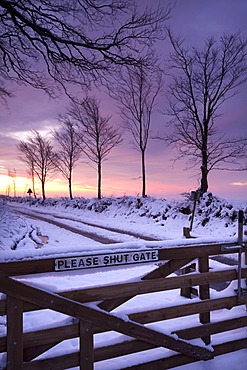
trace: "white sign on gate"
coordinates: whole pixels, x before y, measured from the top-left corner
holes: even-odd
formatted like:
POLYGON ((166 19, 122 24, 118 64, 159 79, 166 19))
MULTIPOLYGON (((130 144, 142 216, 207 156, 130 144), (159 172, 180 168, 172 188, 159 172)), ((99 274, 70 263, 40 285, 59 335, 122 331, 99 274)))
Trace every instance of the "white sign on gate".
POLYGON ((122 252, 103 254, 91 255, 67 257, 58 258, 54 260, 54 265, 55 271, 61 271, 77 269, 82 269, 98 267, 109 266, 121 265, 141 263, 157 261, 159 260, 158 250, 144 250, 140 251, 134 251, 122 252))

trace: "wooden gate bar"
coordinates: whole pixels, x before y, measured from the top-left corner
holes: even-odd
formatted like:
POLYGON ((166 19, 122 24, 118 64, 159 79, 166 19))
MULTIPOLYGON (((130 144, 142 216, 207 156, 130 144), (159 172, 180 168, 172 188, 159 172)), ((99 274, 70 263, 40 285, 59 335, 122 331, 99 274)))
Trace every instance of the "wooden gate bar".
MULTIPOLYGON (((208 244, 202 244, 199 242, 195 241, 190 245, 180 243, 175 246, 166 246, 165 241, 163 247, 159 249, 159 260, 167 261, 173 259, 175 260, 180 259, 194 259, 200 257, 204 257, 212 255, 221 254, 225 254, 230 253, 221 249, 223 245, 227 247, 233 247, 238 244, 235 242, 220 243, 220 242, 208 244)), ((43 273, 50 272, 54 272, 54 258, 44 258, 40 259, 35 259, 22 261, 6 262, 0 262, 0 276, 13 276, 33 274, 43 273)), ((58 257, 62 258, 62 254, 58 257)))
POLYGON ((0 263, 0 275, 3 276, 14 276, 31 274, 42 273, 50 272, 54 271, 54 258, 50 258, 48 259, 37 259, 22 261, 6 262, 0 263))
POLYGON ((194 242, 193 244, 187 245, 180 245, 177 247, 169 246, 165 246, 159 250, 159 259, 162 260, 177 259, 190 258, 207 257, 211 255, 224 254, 230 253, 226 251, 222 251, 222 246, 229 247, 237 246, 237 242, 222 243, 218 242, 219 243, 200 244, 200 242, 194 242))
MULTIPOLYGON (((237 279, 237 273, 235 268, 223 271, 215 271, 203 273, 195 273, 186 275, 156 279, 135 282, 126 284, 127 283, 122 283, 114 285, 105 286, 93 288, 80 289, 64 292, 60 292, 58 295, 84 303, 94 301, 98 301, 106 299, 129 297, 134 295, 143 294, 174 289, 178 289, 184 287, 198 285, 205 285, 212 283, 228 281, 237 279)), ((247 278, 247 268, 242 269, 242 277, 247 278)))
POLYGON ((0 283, 2 283, 4 293, 8 294, 14 291, 17 298, 37 304, 44 308, 48 308, 86 321, 110 330, 113 330, 155 345, 159 347, 164 347, 187 355, 198 359, 205 360, 213 358, 213 353, 207 349, 199 346, 188 343, 178 339, 175 339, 171 336, 153 330, 131 321, 125 321, 122 319, 105 312, 99 311, 62 297, 54 293, 49 292, 29 286, 18 281, 13 280, 9 278, 0 278, 0 283))
MULTIPOLYGON (((190 358, 187 356, 179 354, 176 354, 169 357, 163 358, 156 360, 131 366, 125 367, 120 370, 148 370, 153 369, 151 370, 169 369, 187 364, 194 363, 195 359, 190 358)), ((242 339, 236 340, 233 341, 216 345, 213 345, 214 352, 216 356, 221 355, 227 354, 227 353, 247 348, 247 339, 246 338, 242 339)))
POLYGON ((205 336, 205 332, 209 335, 220 333, 227 331, 234 330, 243 327, 247 326, 247 316, 244 316, 236 318, 222 321, 221 321, 210 323, 205 324, 203 325, 192 327, 186 329, 182 329, 174 331, 173 333, 176 333, 180 338, 189 340, 205 336))
POLYGON ((23 370, 23 302, 18 299, 8 295, 7 298, 7 370, 23 370))
POLYGON ((172 273, 176 271, 185 265, 186 265, 193 261, 195 259, 191 258, 186 258, 182 259, 171 259, 146 275, 142 277, 142 280, 146 280, 158 278, 162 278, 166 277, 172 273))
POLYGON ((78 351, 75 353, 69 353, 65 355, 48 358, 40 360, 36 360, 29 362, 23 364, 23 370, 54 370, 69 369, 74 367, 79 366, 79 355, 78 351))
MULTIPOLYGON (((212 311, 226 308, 230 309, 235 306, 238 306, 237 296, 231 296, 213 299, 197 302, 180 305, 151 310, 143 312, 132 313, 128 315, 130 319, 143 324, 159 321, 166 320, 189 315, 198 314, 198 312, 208 312, 208 310, 212 311)), ((244 300, 243 304, 247 304, 247 295, 244 295, 244 300)))

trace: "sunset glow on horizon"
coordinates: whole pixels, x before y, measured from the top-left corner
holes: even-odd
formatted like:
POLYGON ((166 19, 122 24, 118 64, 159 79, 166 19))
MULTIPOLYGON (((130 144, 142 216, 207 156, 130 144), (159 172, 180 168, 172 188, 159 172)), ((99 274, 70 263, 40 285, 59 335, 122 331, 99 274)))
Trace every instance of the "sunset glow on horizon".
MULTIPOLYGON (((196 190, 194 178, 184 178, 184 182, 180 181, 175 182, 173 178, 171 183, 163 183, 151 180, 147 182, 147 195, 156 198, 162 198, 170 200, 180 200, 184 199, 184 194, 196 190)), ((140 196, 141 192, 141 179, 134 179, 112 178, 105 179, 103 176, 102 193, 102 197, 140 196)), ((209 189, 213 194, 226 199, 239 200, 247 200, 247 195, 246 197, 247 182, 228 182, 228 189, 222 189, 222 183, 226 186, 224 178, 228 175, 221 176, 221 181, 212 181, 212 185, 209 189)), ((27 192, 30 187, 32 189, 32 181, 26 177, 16 176, 15 180, 15 187, 11 178, 5 174, 0 174, 0 195, 5 195, 14 196, 14 187, 16 192, 16 197, 24 197, 28 196, 27 192)), ((76 175, 72 186, 73 197, 93 198, 97 197, 96 172, 93 177, 79 180, 76 175)), ((69 197, 68 184, 66 180, 61 178, 50 178, 45 185, 46 198, 52 198, 69 197)), ((37 197, 42 197, 41 190, 41 184, 36 179, 35 184, 35 189, 37 197)), ((179 178, 179 172, 175 171, 179 178)))
MULTIPOLYGON (((103 184, 102 187, 102 193, 104 197, 111 197, 128 195, 139 196, 140 190, 138 192, 138 186, 141 186, 140 179, 137 186, 136 180, 131 180, 127 181, 119 180, 119 182, 114 178, 111 183, 103 184)), ((14 187, 13 180, 6 175, 0 175, 0 194, 5 195, 14 196, 14 188, 16 192, 16 196, 21 197, 28 196, 27 192, 29 188, 32 190, 32 183, 30 179, 23 177, 17 177, 14 179, 15 185, 14 187)), ((50 179, 45 185, 46 197, 56 198, 59 197, 68 197, 68 184, 65 179, 50 179)), ((91 185, 84 180, 81 184, 76 181, 72 186, 74 197, 79 197, 92 198, 97 196, 97 185, 91 185)), ((178 194, 183 191, 183 186, 164 185, 162 190, 160 184, 151 181, 147 186, 151 189, 150 196, 154 196, 160 194, 178 194)), ((41 185, 39 181, 35 182, 36 195, 41 198, 41 185)))

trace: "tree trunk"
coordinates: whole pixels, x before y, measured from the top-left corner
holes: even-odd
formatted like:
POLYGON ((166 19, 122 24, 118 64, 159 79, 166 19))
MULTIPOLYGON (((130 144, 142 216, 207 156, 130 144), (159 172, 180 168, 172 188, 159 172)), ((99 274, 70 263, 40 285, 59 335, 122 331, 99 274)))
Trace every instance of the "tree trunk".
POLYGON ((33 193, 35 200, 37 198, 35 188, 35 182, 34 175, 33 171, 31 171, 32 183, 33 193))
POLYGON ((200 189, 202 194, 206 192, 207 192, 208 188, 208 172, 207 168, 206 168, 203 166, 201 166, 201 184, 200 189))
POLYGON ((32 185, 33 190, 33 194, 35 199, 37 198, 35 188, 35 186, 34 181, 32 185))
POLYGON ((98 199, 101 199, 101 175, 102 177, 101 172, 101 160, 99 160, 98 165, 98 199))
POLYGON ((145 150, 142 150, 141 154, 142 154, 141 158, 142 164, 142 197, 146 197, 146 180, 145 163, 145 150))
POLYGON ((208 135, 207 130, 207 126, 208 125, 204 124, 204 131, 203 146, 201 154, 202 156, 201 175, 201 184, 200 191, 201 189, 201 194, 204 194, 208 189, 208 172, 209 174, 208 167, 208 156, 207 143, 208 135))
POLYGON ((72 190, 72 177, 70 176, 68 180, 69 184, 69 196, 71 200, 73 199, 72 190))
POLYGON ((44 201, 46 199, 45 194, 45 183, 46 182, 42 181, 42 196, 44 201))

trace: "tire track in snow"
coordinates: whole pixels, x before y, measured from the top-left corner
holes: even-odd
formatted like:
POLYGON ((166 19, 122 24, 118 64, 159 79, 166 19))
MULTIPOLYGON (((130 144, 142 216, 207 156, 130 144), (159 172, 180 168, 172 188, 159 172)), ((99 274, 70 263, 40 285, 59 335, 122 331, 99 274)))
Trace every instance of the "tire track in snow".
POLYGON ((88 226, 94 227, 105 230, 117 233, 126 235, 133 236, 139 239, 142 239, 146 241, 160 241, 161 239, 156 238, 148 236, 143 235, 139 233, 130 232, 114 228, 111 227, 98 225, 84 221, 79 220, 75 220, 66 217, 55 215, 52 216, 56 218, 66 219, 77 222, 79 222, 88 226))
MULTIPOLYGON (((43 212, 33 211, 25 211, 21 209, 13 207, 15 211, 29 217, 46 222, 65 229, 72 232, 86 237, 103 244, 112 244, 119 243, 119 240, 103 236, 96 233, 87 231, 83 231, 75 227, 71 226, 59 221, 53 220, 51 218, 43 216, 43 212)), ((81 223, 87 226, 93 227, 104 230, 117 233, 119 234, 132 236, 142 240, 151 241, 157 241, 161 239, 154 239, 156 238, 140 235, 142 234, 128 232, 110 227, 106 227, 97 225, 79 220, 75 220, 67 217, 58 216, 56 215, 50 214, 50 216, 55 218, 66 219, 72 221, 81 223)))

